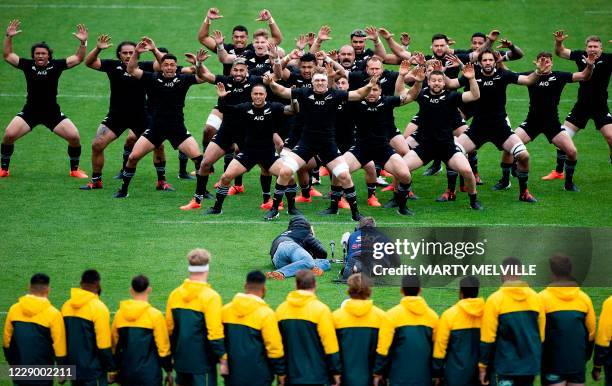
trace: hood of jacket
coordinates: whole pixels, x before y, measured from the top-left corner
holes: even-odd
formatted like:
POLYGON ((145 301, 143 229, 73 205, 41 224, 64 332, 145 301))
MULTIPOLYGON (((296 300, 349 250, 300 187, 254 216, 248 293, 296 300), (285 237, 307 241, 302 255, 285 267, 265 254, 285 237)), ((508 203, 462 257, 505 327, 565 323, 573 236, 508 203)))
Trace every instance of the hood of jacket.
POLYGON ((296 290, 289 293, 286 299, 289 304, 295 307, 303 307, 308 303, 317 299, 316 295, 312 292, 304 290, 296 290))
POLYGON ((359 317, 364 315, 368 313, 372 310, 373 306, 373 301, 369 299, 365 300, 359 299, 349 299, 344 303, 343 307, 345 311, 352 315, 359 317))
POLYGON ((138 320, 151 306, 148 302, 139 300, 129 299, 120 302, 119 310, 121 311, 127 321, 133 321, 131 322, 138 320))
POLYGON ((460 309, 467 314, 471 316, 478 317, 482 317, 484 312, 484 308, 485 302, 483 298, 468 298, 460 300, 457 304, 460 309))
POLYGON ((81 308, 88 303, 94 299, 98 298, 98 295, 86 290, 79 288, 71 288, 71 296, 69 300, 69 303, 72 308, 77 309, 81 308))
POLYGON ((424 299, 420 296, 405 296, 401 299, 400 303, 407 311, 417 315, 423 315, 427 311, 428 307, 424 299))
POLYGON ((196 298, 205 288, 210 288, 210 284, 205 282, 195 281, 189 279, 185 279, 183 283, 179 288, 179 293, 181 297, 185 302, 189 302, 196 298))
POLYGON ((50 302, 47 298, 36 296, 31 294, 27 294, 19 298, 18 302, 22 310, 23 314, 29 317, 32 317, 39 314, 51 306, 50 302))
POLYGON ((261 307, 266 305, 265 301, 259 297, 255 295, 242 293, 237 293, 234 297, 232 301, 232 308, 237 315, 241 317, 247 316, 255 311, 261 307))

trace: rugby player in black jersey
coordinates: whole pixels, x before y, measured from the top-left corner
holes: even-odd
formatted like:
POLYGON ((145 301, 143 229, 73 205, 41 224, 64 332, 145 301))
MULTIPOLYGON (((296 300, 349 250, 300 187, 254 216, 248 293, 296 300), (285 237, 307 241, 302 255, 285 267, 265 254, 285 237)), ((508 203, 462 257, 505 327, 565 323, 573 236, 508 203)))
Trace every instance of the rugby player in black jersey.
MULTIPOLYGON (((218 106, 222 114, 231 115, 236 119, 236 124, 244 127, 245 138, 238 154, 230 163, 228 167, 221 177, 217 191, 215 204, 204 213, 209 214, 221 214, 224 200, 227 195, 231 181, 237 176, 249 171, 253 166, 258 165, 273 175, 278 176, 282 163, 275 153, 276 146, 283 141, 278 134, 283 115, 295 113, 292 105, 286 106, 281 103, 266 101, 267 93, 264 84, 255 84, 251 89, 251 101, 234 105, 227 104, 226 97, 231 93, 225 89, 225 85, 221 82, 217 84, 218 106)), ((288 213, 292 215, 300 214, 295 207, 295 200, 288 200, 288 213)))
MULTIPOLYGON (((532 85, 537 81, 539 76, 537 72, 533 72, 528 75, 522 75, 505 69, 497 68, 495 56, 491 50, 485 50, 478 55, 479 66, 475 68, 476 77, 480 90, 481 98, 474 102, 475 114, 469 129, 455 140, 467 153, 479 148, 487 142, 491 142, 500 150, 507 150, 517 161, 517 177, 519 181, 519 200, 532 203, 537 201, 529 192, 527 188, 529 165, 529 153, 520 138, 512 132, 507 120, 506 106, 506 89, 509 84, 532 85)), ((459 79, 452 79, 445 77, 448 89, 456 89, 460 87, 469 87, 469 80, 465 76, 459 79)), ((493 188, 495 190, 508 189, 510 184, 503 184, 499 181, 493 188)))
POLYGON ((185 127, 183 111, 187 92, 192 85, 204 83, 202 76, 204 69, 202 62, 208 58, 207 52, 202 49, 197 53, 196 74, 177 74, 177 57, 167 53, 160 61, 162 73, 144 71, 138 67, 138 60, 141 53, 147 51, 148 43, 143 40, 136 45, 135 51, 127 65, 127 70, 130 75, 144 83, 149 99, 152 122, 137 141, 123 171, 123 183, 119 191, 114 194, 115 198, 128 198, 128 187, 135 173, 137 163, 140 159, 167 140, 172 144, 173 148, 178 149, 192 159, 198 170, 203 157, 197 143, 185 127))
POLYGON ((72 68, 81 63, 85 57, 88 34, 87 29, 81 23, 77 27, 77 32, 73 34, 80 44, 75 54, 63 59, 54 59, 52 49, 44 42, 34 44, 31 48, 31 59, 20 58, 13 50, 13 37, 21 32, 19 20, 12 20, 7 27, 3 48, 3 55, 6 62, 24 72, 27 86, 27 96, 26 103, 20 112, 14 117, 6 128, 0 147, 0 178, 8 177, 10 160, 14 150, 14 143, 20 138, 32 131, 36 125, 42 124, 54 133, 68 142, 68 154, 70 162, 70 176, 77 178, 89 178, 79 167, 81 148, 79 131, 72 121, 63 114, 57 102, 58 85, 60 77, 64 70, 72 68))
POLYGON ((273 92, 284 99, 298 99, 300 113, 305 117, 301 139, 298 143, 283 159, 283 164, 276 183, 272 209, 266 214, 265 218, 271 220, 278 217, 278 208, 289 182, 293 175, 314 155, 318 155, 323 164, 327 166, 338 179, 343 188, 350 206, 353 220, 357 221, 362 217, 358 209, 355 189, 350 175, 348 166, 342 157, 335 142, 333 125, 339 104, 348 101, 355 101, 362 100, 376 83, 378 78, 373 76, 367 85, 355 91, 345 91, 328 88, 328 77, 324 70, 317 70, 312 80, 313 88, 290 89, 271 81, 269 86, 273 92))
MULTIPOLYGON (((230 115, 224 117, 218 132, 214 136, 204 152, 204 159, 196 173, 196 187, 193 199, 187 204, 179 208, 183 210, 200 209, 203 198, 213 198, 207 190, 208 180, 212 167, 216 161, 226 154, 234 153, 234 144, 241 145, 244 139, 244 126, 240 124, 236 118, 230 115)), ((226 91, 230 94, 225 97, 225 105, 233 105, 247 102, 251 100, 251 90, 254 85, 262 83, 262 77, 250 75, 244 58, 236 57, 229 76, 212 74, 204 65, 201 76, 204 81, 214 84, 223 83, 226 91)))
MULTIPOLYGON (((567 156, 565 160, 565 179, 564 190, 569 191, 580 191, 572 180, 577 162, 577 151, 572 139, 566 130, 564 130, 559 120, 558 111, 558 106, 563 89, 567 83, 588 81, 591 76, 595 61, 595 55, 591 54, 585 59, 587 64, 581 72, 572 73, 552 70, 553 63, 551 54, 547 52, 540 52, 536 59, 544 69, 536 83, 528 87, 530 101, 528 114, 526 118, 514 132, 526 144, 534 139, 540 134, 544 134, 549 142, 553 144, 567 156)), ((502 167, 502 184, 509 185, 510 171, 512 165, 512 156, 504 150, 501 163, 502 167)))
MULTIPOLYGON (((565 47, 563 43, 568 37, 562 29, 554 33, 555 41, 555 55, 575 62, 579 71, 583 71, 587 64, 586 58, 590 55, 594 55, 595 63, 591 78, 587 81, 580 81, 577 100, 571 111, 562 125, 571 138, 581 129, 585 128, 588 121, 592 119, 596 128, 604 136, 610 150, 610 160, 612 164, 612 118, 608 105, 608 87, 612 70, 612 54, 604 53, 601 39, 595 35, 587 37, 585 50, 572 50, 565 47)), ((558 149, 556 169, 541 179, 545 180, 564 179, 563 170, 565 160, 569 157, 558 149)))
MULTIPOLYGON (((470 84, 470 90, 463 93, 446 90, 444 72, 433 70, 428 77, 428 87, 421 92, 416 100, 419 104, 420 109, 419 144, 404 158, 410 169, 413 170, 436 158, 445 162, 447 166, 461 175, 465 179, 472 209, 483 209, 477 199, 475 178, 468 161, 460 147, 455 144, 453 134, 456 110, 461 102, 472 102, 478 100, 480 96, 479 86, 474 77, 474 69, 472 64, 468 64, 463 69, 463 74, 470 84)), ((455 200, 454 191, 448 200, 455 200)))

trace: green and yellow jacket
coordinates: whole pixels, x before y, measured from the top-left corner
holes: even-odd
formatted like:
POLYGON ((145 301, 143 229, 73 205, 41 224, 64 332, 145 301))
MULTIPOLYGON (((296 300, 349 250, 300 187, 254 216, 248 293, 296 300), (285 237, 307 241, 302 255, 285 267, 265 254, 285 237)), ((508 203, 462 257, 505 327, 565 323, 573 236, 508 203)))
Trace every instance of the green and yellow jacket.
POLYGON ((228 356, 228 361, 230 373, 226 381, 228 385, 271 385, 275 375, 285 375, 285 366, 283 345, 275 313, 266 303, 263 299, 254 295, 238 293, 229 304, 225 305, 222 310, 222 319, 225 331, 225 344, 228 356))
POLYGON ((434 378, 444 378, 446 386, 458 385, 479 385, 478 372, 480 333, 485 302, 483 298, 468 298, 461 300, 443 313, 437 325, 433 355, 434 378))
POLYGON ((591 358, 596 330, 596 316, 590 297, 577 287, 548 287, 539 293, 539 298, 546 314, 546 323, 545 338, 543 343, 542 372, 557 374, 571 374, 585 371, 586 362, 591 358))
POLYGON ((289 293, 285 301, 277 308, 276 313, 285 349, 288 383, 293 384, 327 384, 330 375, 341 374, 341 366, 339 348, 331 312, 327 305, 318 300, 315 294, 309 291, 301 290, 296 290, 289 293))
POLYGON ((374 373, 380 375, 384 375, 388 377, 392 385, 427 385, 431 383, 432 375, 431 361, 433 348, 434 334, 438 321, 438 316, 427 304, 421 296, 406 296, 401 299, 400 304, 390 309, 387 313, 388 319, 380 328, 377 350, 377 356, 374 373))
POLYGON ((78 288, 71 288, 71 299, 64 303, 61 310, 66 329, 67 353, 67 364, 76 366, 76 375, 79 380, 92 380, 105 376, 107 372, 112 372, 116 370, 112 355, 110 327, 110 314, 108 309, 97 294, 78 288))
POLYGON ((115 315, 111 329, 113 349, 118 370, 118 382, 128 384, 161 385, 162 381, 162 367, 168 372, 172 371, 170 351, 170 342, 165 319, 162 313, 145 301, 135 300, 125 300, 120 303, 119 309, 115 315))
POLYGON ((172 291, 167 302, 166 317, 167 326, 169 331, 174 362, 174 367, 177 372, 196 374, 216 374, 216 363, 225 355, 224 334, 221 316, 222 303, 220 295, 207 283, 186 279, 181 286, 172 291))
POLYGON ((3 347, 5 357, 9 365, 51 365, 55 363, 64 364, 66 353, 66 346, 64 322, 59 311, 53 306, 47 298, 29 294, 19 298, 18 302, 11 306, 6 317, 3 334, 3 347))
POLYGON ((612 381, 612 352, 610 345, 612 338, 612 295, 606 300, 604 301, 601 312, 599 322, 595 343, 595 353, 593 362, 595 366, 599 367, 603 366, 605 370, 606 380, 606 385, 612 381))
POLYGON ((343 385, 371 385, 373 378, 373 373, 376 356, 376 348, 378 341, 379 330, 386 316, 386 312, 373 305, 373 300, 348 299, 332 314, 339 344, 343 370, 341 380, 343 385))
POLYGON ((546 319, 546 315, 536 292, 523 282, 506 282, 501 288, 490 296, 486 301, 481 330, 480 357, 479 366, 485 368, 493 362, 497 374, 509 376, 529 376, 539 374, 541 366, 542 344, 544 338, 546 319))

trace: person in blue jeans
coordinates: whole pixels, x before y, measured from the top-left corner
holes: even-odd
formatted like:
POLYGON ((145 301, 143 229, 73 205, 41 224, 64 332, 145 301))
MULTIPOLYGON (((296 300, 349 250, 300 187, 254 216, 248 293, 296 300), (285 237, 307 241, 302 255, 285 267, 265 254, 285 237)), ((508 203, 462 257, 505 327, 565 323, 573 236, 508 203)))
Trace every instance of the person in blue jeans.
POLYGON ((295 276, 296 272, 303 269, 311 269, 315 275, 320 276, 326 271, 330 269, 330 263, 327 259, 327 252, 321 242, 314 235, 314 230, 308 221, 304 216, 293 216, 289 222, 288 229, 283 232, 272 241, 272 245, 270 251, 272 262, 276 270, 266 273, 266 276, 271 279, 282 280, 288 277, 295 276))

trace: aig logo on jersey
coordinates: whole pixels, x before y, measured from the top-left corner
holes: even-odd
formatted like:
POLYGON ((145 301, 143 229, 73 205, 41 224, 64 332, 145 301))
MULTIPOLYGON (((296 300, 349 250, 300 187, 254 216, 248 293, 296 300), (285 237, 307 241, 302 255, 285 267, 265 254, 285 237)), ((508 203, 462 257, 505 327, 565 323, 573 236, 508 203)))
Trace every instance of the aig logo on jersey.
POLYGON ((491 81, 485 81, 483 82, 483 86, 493 86, 494 84, 493 80, 489 80, 491 81))

